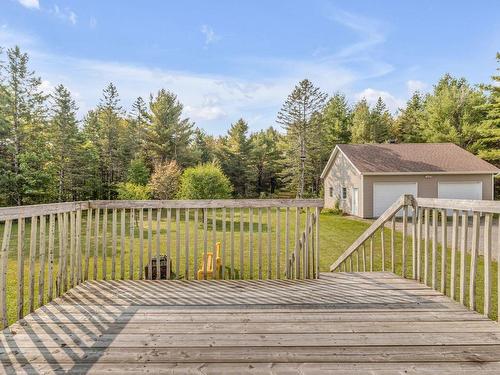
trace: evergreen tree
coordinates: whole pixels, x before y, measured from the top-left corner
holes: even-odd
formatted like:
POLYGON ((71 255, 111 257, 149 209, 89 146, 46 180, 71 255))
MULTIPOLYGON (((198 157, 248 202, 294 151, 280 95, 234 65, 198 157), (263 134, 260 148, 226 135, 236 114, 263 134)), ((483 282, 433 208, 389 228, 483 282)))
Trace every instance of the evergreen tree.
POLYGON ((190 145, 190 149, 189 151, 193 158, 193 164, 204 164, 213 161, 216 153, 216 141, 214 137, 207 135, 201 128, 196 128, 193 132, 193 140, 190 145))
POLYGON ((370 141, 376 143, 384 143, 390 139, 390 132, 392 128, 392 117, 387 108, 382 98, 379 97, 374 108, 373 109, 370 114, 370 122, 371 134, 370 141))
POLYGON ((286 133, 284 141, 284 179, 290 190, 295 190, 298 197, 303 197, 306 186, 310 187, 310 193, 319 194, 319 188, 317 170, 314 157, 320 150, 322 141, 321 122, 318 118, 325 104, 327 95, 323 93, 308 80, 304 79, 296 85, 292 92, 287 98, 278 114, 277 122, 282 125, 286 133))
POLYGON ((281 153, 279 148, 280 134, 272 127, 265 129, 251 135, 251 139, 253 151, 252 164, 252 174, 256 175, 255 190, 260 197, 263 193, 273 194, 278 186, 279 182, 279 175, 281 171, 280 165, 281 153))
MULTIPOLYGON (((478 127, 478 132, 480 137, 472 146, 473 151, 477 152, 480 157, 500 167, 500 74, 492 76, 493 83, 487 85, 483 85, 482 89, 489 93, 488 99, 486 103, 481 105, 479 109, 485 111, 486 115, 478 127)), ((498 63, 500 63, 500 53, 497 53, 496 58, 498 63)), ((496 70, 500 72, 500 67, 496 70)))
POLYGON ((328 101, 322 113, 322 120, 325 131, 325 143, 330 151, 334 148, 336 144, 349 143, 351 140, 352 114, 345 95, 341 93, 335 93, 328 101))
POLYGON ((228 135, 221 140, 218 156, 222 169, 229 179, 234 188, 233 192, 235 196, 241 198, 250 196, 253 192, 253 175, 250 169, 250 164, 252 156, 252 144, 248 135, 248 125, 243 119, 239 119, 237 122, 233 123, 228 131, 228 135))
POLYGON ((7 62, 2 68, 0 97, 0 127, 0 190, 7 204, 19 205, 40 202, 47 199, 50 180, 50 174, 46 167, 48 155, 45 145, 46 133, 46 114, 45 101, 46 97, 41 90, 41 81, 28 67, 29 58, 27 54, 22 52, 18 46, 7 50, 7 62))
POLYGON ((76 199, 78 195, 79 185, 82 181, 81 168, 82 139, 79 133, 78 124, 76 117, 77 106, 70 93, 63 85, 58 85, 55 90, 52 96, 51 116, 49 124, 49 128, 51 151, 51 159, 56 188, 55 197, 60 202, 76 199))
POLYGON ((400 114, 395 123, 394 132, 394 136, 397 141, 403 143, 414 143, 423 142, 424 139, 421 133, 421 128, 426 121, 425 99, 417 90, 408 101, 405 108, 400 110, 400 114))
POLYGON ((427 114, 426 121, 423 125, 422 130, 422 134, 427 142, 453 142, 460 146, 473 151, 473 146, 481 137, 479 130, 479 125, 482 121, 485 115, 484 105, 486 101, 485 97, 481 91, 470 86, 464 78, 458 79, 452 77, 446 74, 435 86, 432 94, 427 97, 425 108, 427 114))
POLYGON ((372 121, 371 116, 370 109, 366 100, 364 98, 355 105, 353 112, 352 127, 352 143, 368 143, 372 142, 372 138, 371 125, 372 121))
POLYGON ((150 115, 149 113, 150 120, 145 132, 145 141, 143 145, 144 148, 151 158, 150 163, 154 164, 158 162, 162 163, 169 160, 175 160, 182 168, 187 166, 191 163, 192 158, 187 151, 190 145, 193 129, 193 123, 187 118, 181 118, 182 114, 183 106, 178 100, 176 95, 171 92, 161 89, 155 97, 151 96, 149 105, 150 115))

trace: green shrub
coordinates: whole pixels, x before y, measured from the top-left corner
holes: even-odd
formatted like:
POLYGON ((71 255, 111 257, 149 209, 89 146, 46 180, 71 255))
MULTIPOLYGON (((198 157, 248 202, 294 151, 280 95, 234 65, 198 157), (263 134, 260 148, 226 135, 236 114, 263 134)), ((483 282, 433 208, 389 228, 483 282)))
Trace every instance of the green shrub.
POLYGON ((147 186, 136 184, 129 182, 124 183, 120 183, 117 185, 118 199, 123 200, 146 200, 151 199, 151 189, 147 186))
POLYGON ((179 199, 224 199, 231 198, 231 194, 233 190, 231 183, 227 176, 223 173, 219 166, 212 163, 208 163, 185 169, 180 180, 180 189, 178 195, 179 199))
POLYGON ((148 182, 150 173, 143 159, 141 158, 134 158, 130 163, 130 165, 127 171, 127 181, 134 184, 141 185, 145 186, 148 182))

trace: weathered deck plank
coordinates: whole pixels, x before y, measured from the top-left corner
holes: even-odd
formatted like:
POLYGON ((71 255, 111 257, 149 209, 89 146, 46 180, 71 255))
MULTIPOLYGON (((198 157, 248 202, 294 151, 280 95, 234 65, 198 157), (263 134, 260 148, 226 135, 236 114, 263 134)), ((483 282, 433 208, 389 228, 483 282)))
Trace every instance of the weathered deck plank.
POLYGON ((136 373, 141 372, 211 374, 231 373, 316 374, 401 374, 495 374, 500 372, 500 326, 477 313, 470 311, 430 288, 390 273, 323 273, 318 280, 123 281, 87 282, 75 288, 6 329, 0 336, 0 361, 5 373, 136 373))

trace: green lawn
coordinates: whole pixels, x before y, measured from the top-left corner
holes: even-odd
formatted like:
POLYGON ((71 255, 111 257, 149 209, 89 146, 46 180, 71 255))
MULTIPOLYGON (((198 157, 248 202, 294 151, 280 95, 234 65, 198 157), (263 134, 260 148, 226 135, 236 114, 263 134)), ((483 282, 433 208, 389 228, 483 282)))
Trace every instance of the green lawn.
MULTIPOLYGON (((334 215, 325 212, 320 215, 320 242, 321 246, 320 267, 321 272, 327 272, 329 267, 370 224, 369 222, 334 215)), ((253 223, 253 272, 250 274, 249 263, 250 250, 249 245, 249 219, 248 210, 244 211, 243 220, 244 224, 243 235, 244 262, 243 269, 240 264, 240 237, 239 210, 235 210, 235 230, 234 237, 235 249, 234 264, 236 277, 259 278, 258 260, 259 256, 258 217, 257 210, 254 210, 253 223)), ((276 213, 272 211, 270 224, 267 220, 267 211, 262 209, 262 277, 266 278, 269 264, 272 277, 276 278, 276 213), (271 263, 268 262, 268 228, 271 228, 271 263)), ((172 210, 172 220, 170 228, 171 241, 170 250, 173 261, 172 270, 176 277, 185 278, 184 272, 186 263, 185 241, 186 225, 182 214, 178 232, 175 221, 175 210, 172 210), (179 238, 179 257, 177 257, 177 238, 179 238), (177 258, 180 266, 177 273, 177 258)), ((13 225, 9 252, 7 296, 9 322, 16 321, 17 297, 17 225, 13 225)), ((192 210, 189 222, 189 278, 193 278, 193 271, 199 269, 203 253, 203 219, 200 211, 198 227, 196 231, 192 210), (194 245, 194 232, 198 237, 198 260, 196 268, 193 260, 194 245)), ((24 287, 25 301, 24 312, 28 313, 29 242, 30 226, 29 220, 26 224, 24 268, 24 287)), ((107 278, 111 278, 113 249, 112 242, 112 214, 108 212, 107 228, 106 267, 107 278)), ((134 266, 134 279, 139 277, 140 248, 138 224, 138 216, 136 212, 136 220, 132 258, 134 266)), ((125 278, 129 279, 130 245, 130 237, 129 217, 127 212, 125 234, 124 270, 125 278)), ((282 209, 280 218, 281 224, 280 261, 282 278, 285 270, 285 213, 282 209)), ((167 251, 167 231, 166 210, 163 210, 160 225, 160 253, 164 255, 167 251)), ((148 217, 145 209, 143 222, 144 244, 143 266, 148 263, 148 217)), ((117 223, 116 278, 120 278, 121 271, 120 262, 120 212, 118 212, 117 223)), ((226 244, 225 261, 226 267, 230 266, 230 231, 229 210, 227 210, 226 223, 226 244)), ((375 237, 374 271, 381 270, 380 234, 375 237)), ((401 273, 401 233, 396 233, 396 273, 401 273)), ((156 212, 152 211, 152 228, 151 255, 156 257, 156 212)), ((212 250, 213 242, 212 211, 209 210, 207 227, 208 251, 212 250)), ((290 212, 290 254, 294 249, 295 212, 292 208, 290 212)), ((216 241, 223 241, 223 220, 219 209, 216 220, 216 241)), ((386 254, 386 270, 390 270, 390 231, 385 228, 386 254)), ((92 229, 89 278, 93 278, 93 257, 95 249, 94 223, 92 229)), ((38 288, 40 268, 38 248, 35 266, 35 296, 38 296, 38 288)), ((99 240, 99 250, 97 279, 103 278, 102 251, 102 241, 99 240)), ((493 267, 493 281, 494 293, 492 318, 496 318, 496 263, 493 267)), ((54 274, 57 274, 59 249, 58 244, 58 233, 56 224, 55 241, 55 257, 54 274)), ((478 296, 477 303, 478 309, 482 310, 482 280, 478 280, 478 296)), ((85 253, 85 233, 86 219, 84 214, 81 241, 83 256, 85 253)), ((407 275, 411 277, 411 267, 409 263, 411 256, 411 240, 409 238, 407 275)), ((301 232, 304 226, 305 213, 301 213, 301 232)), ((482 257, 477 264, 482 278, 482 257)), ((44 283, 44 297, 46 301, 47 282, 44 283)), ((101 234, 103 217, 101 213, 100 224, 101 234)), ((226 279, 230 273, 227 267, 226 279)), ((39 305, 35 298, 35 308, 39 305)), ((369 252, 367 247, 367 266, 369 252)), ((0 226, 1 234, 4 226, 0 226)))

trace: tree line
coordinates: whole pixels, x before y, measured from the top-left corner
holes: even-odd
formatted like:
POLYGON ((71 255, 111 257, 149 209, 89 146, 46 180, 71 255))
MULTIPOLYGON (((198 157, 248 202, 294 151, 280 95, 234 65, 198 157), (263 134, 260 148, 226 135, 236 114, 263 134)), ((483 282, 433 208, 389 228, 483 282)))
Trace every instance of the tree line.
MULTIPOLYGON (((74 200, 101 199, 173 199, 179 197, 183 175, 193 176, 193 167, 202 165, 201 172, 210 170, 203 181, 210 181, 214 168, 222 172, 228 181, 223 181, 224 194, 238 198, 255 197, 309 197, 321 195, 320 174, 334 146, 339 143, 426 142, 453 142, 495 164, 500 164, 500 75, 492 76, 492 83, 476 86, 472 85, 465 79, 444 75, 428 94, 416 92, 396 114, 391 114, 381 97, 373 107, 364 99, 352 104, 339 92, 329 95, 306 79, 298 83, 286 99, 277 115, 276 126, 250 133, 248 123, 243 119, 235 121, 224 136, 209 135, 183 114, 183 105, 172 91, 161 89, 146 99, 139 97, 128 111, 121 106, 118 88, 111 82, 104 88, 98 105, 79 120, 77 115, 78 107, 70 91, 62 85, 56 86, 51 94, 42 92, 41 79, 29 68, 29 56, 17 47, 0 51, 0 205, 15 205, 74 200)), ((203 188, 204 184, 191 181, 184 186, 203 188)))

